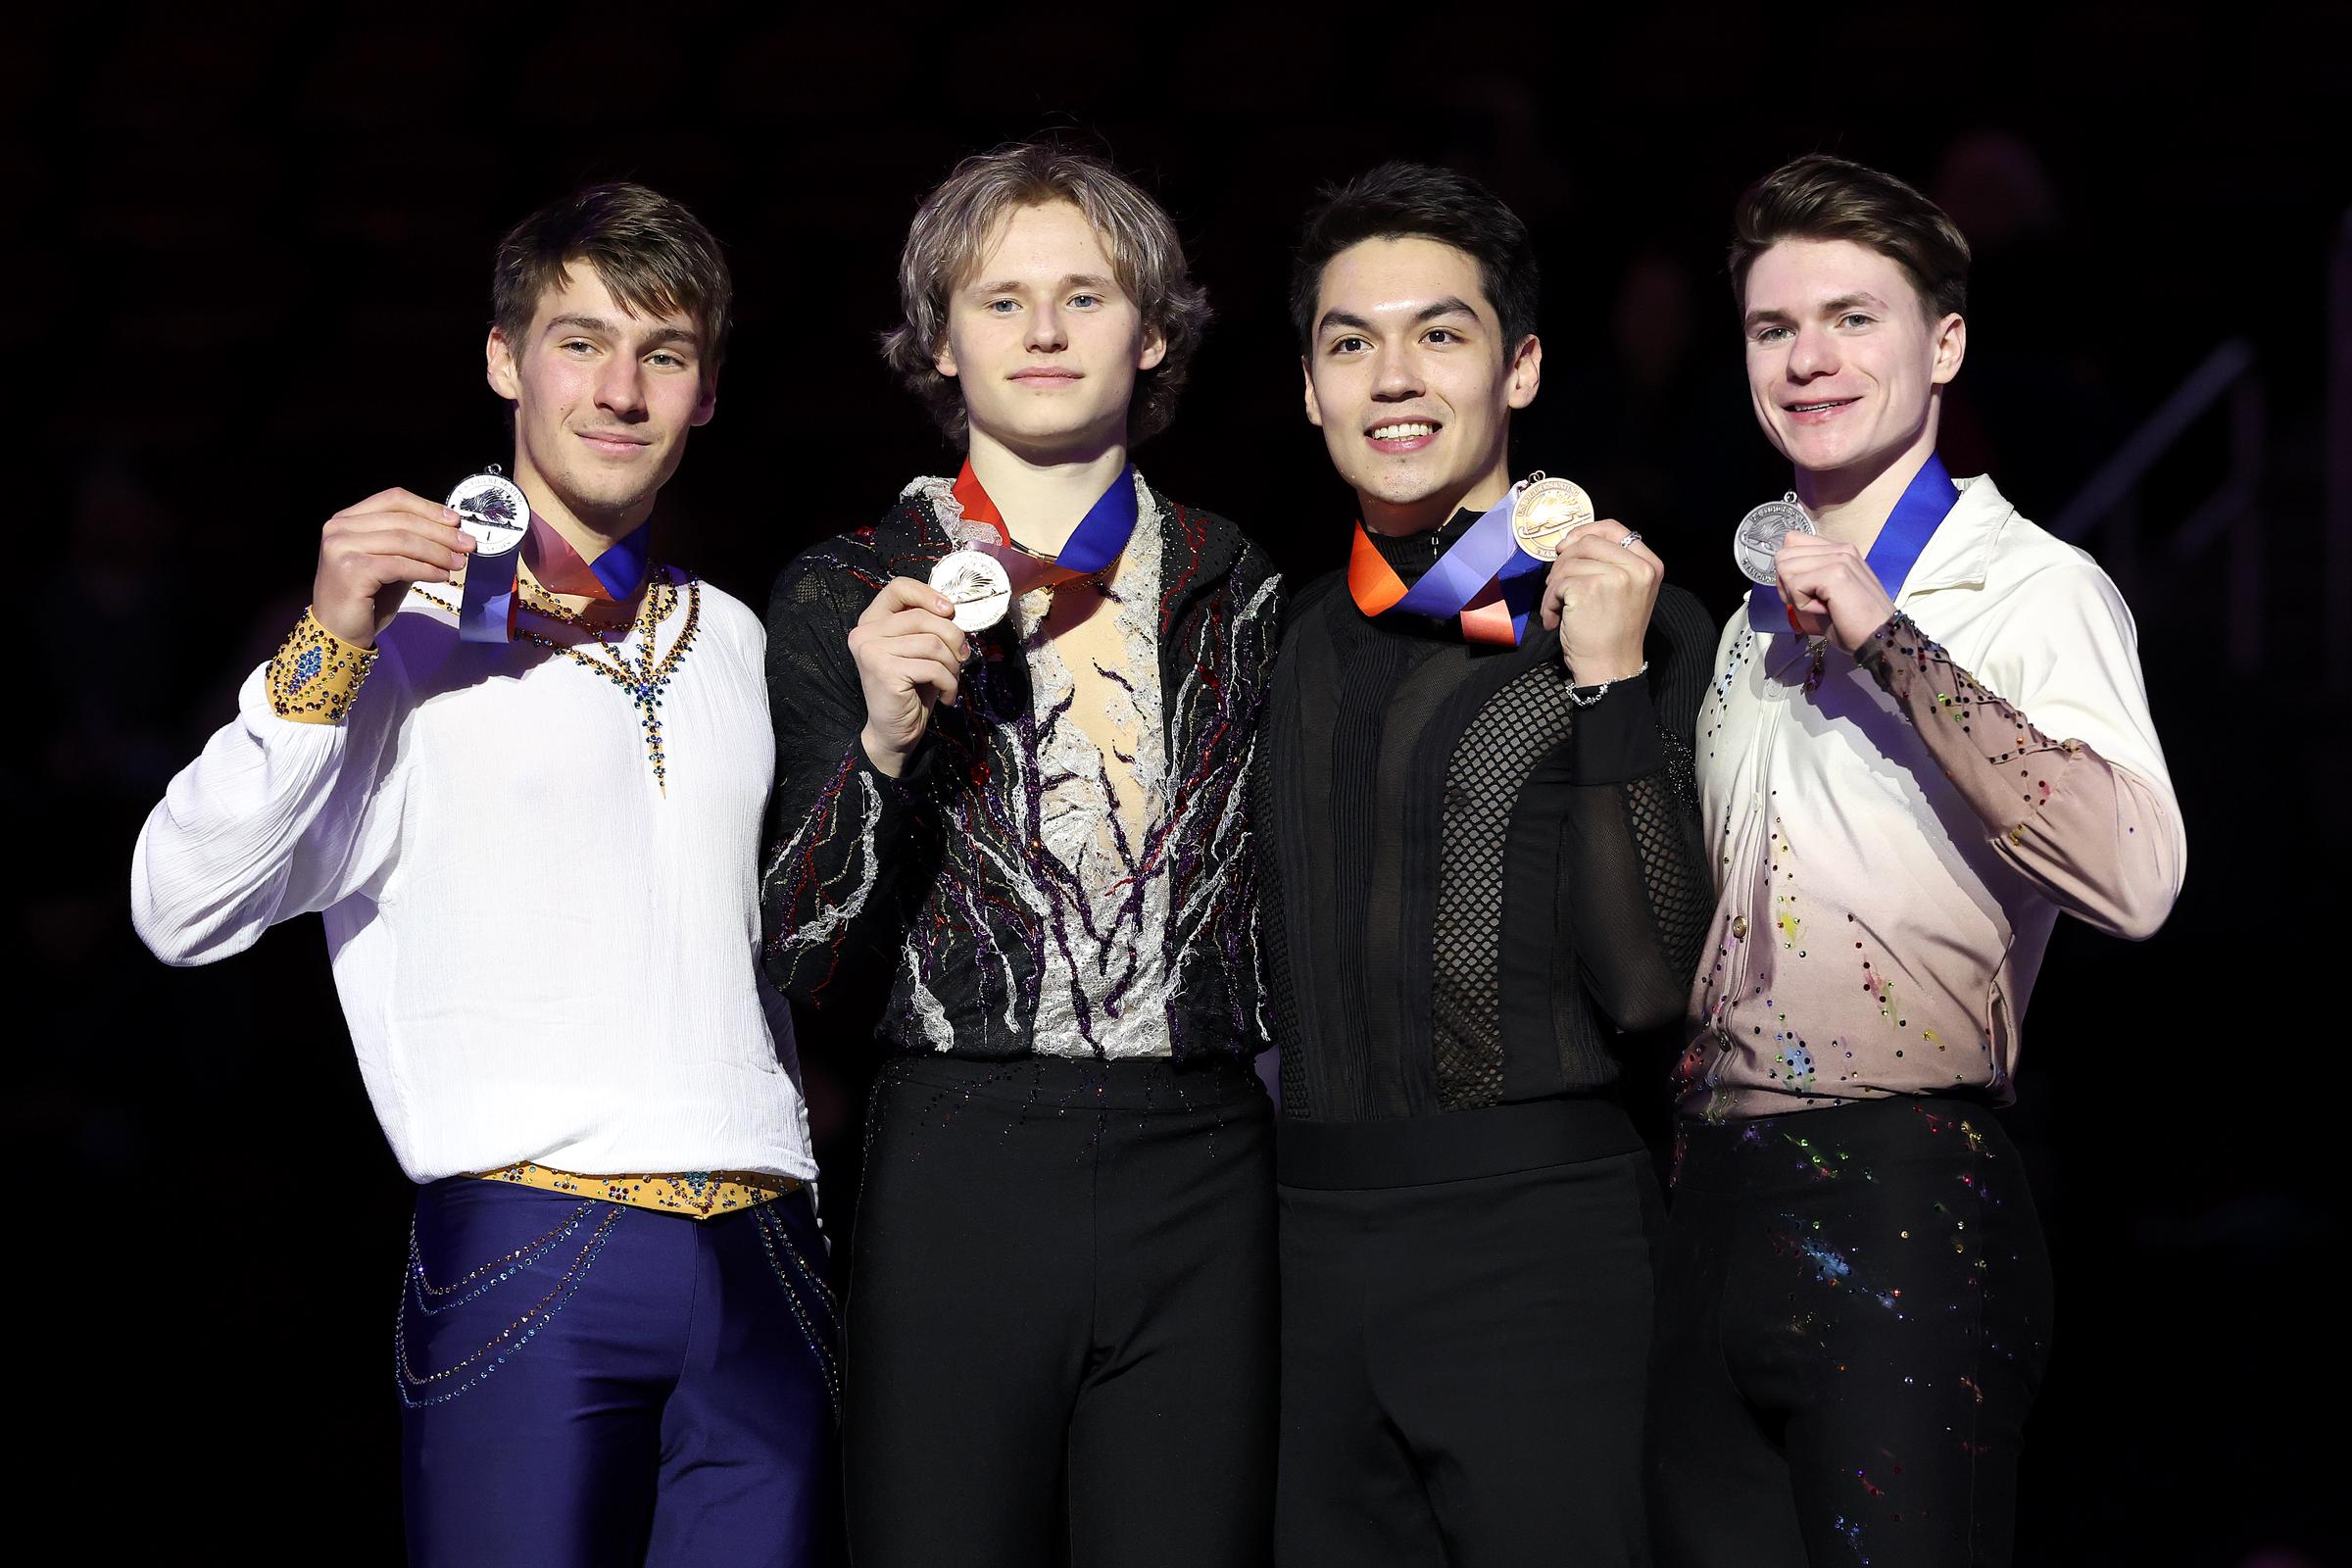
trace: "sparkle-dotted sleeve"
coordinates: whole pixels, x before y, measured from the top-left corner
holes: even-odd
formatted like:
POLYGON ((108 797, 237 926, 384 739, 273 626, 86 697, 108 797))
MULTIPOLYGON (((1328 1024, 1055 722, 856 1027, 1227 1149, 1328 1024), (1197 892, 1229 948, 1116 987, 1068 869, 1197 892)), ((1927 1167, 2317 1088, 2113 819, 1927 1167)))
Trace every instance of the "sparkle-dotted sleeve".
POLYGON ((1693 772, 1692 731, 1709 674, 1715 636, 1711 621, 1692 595, 1669 587, 1658 601, 1644 651, 1651 666, 1646 678, 1623 682, 1577 715, 1570 748, 1575 779, 1564 873, 1572 882, 1570 930, 1583 976, 1594 1003, 1622 1029, 1659 1027, 1681 1016, 1712 908, 1693 772))
POLYGON ((1857 651, 1856 660, 1895 701, 1931 755, 1983 821, 1993 849, 2062 907, 2107 933, 2143 940, 2160 927, 2180 890, 2185 849, 2174 795, 2150 727, 2127 614, 2102 576, 2092 592, 2054 576, 2020 596, 1995 644, 2003 681, 2030 693, 2015 705, 1953 661, 1921 627, 1899 611, 1857 651), (2027 707, 2068 738, 2054 738, 2027 715, 2027 707), (2112 753, 2144 752, 2138 769, 2112 753))
POLYGON ((846 638, 886 577, 878 564, 849 541, 834 541, 807 552, 784 568, 773 590, 767 615, 767 673, 776 748, 775 785, 760 877, 765 968, 775 986, 808 1005, 822 1005, 834 982, 891 938, 896 922, 896 884, 911 833, 922 815, 921 791, 935 744, 926 739, 898 779, 874 769, 861 745, 865 703, 846 638))

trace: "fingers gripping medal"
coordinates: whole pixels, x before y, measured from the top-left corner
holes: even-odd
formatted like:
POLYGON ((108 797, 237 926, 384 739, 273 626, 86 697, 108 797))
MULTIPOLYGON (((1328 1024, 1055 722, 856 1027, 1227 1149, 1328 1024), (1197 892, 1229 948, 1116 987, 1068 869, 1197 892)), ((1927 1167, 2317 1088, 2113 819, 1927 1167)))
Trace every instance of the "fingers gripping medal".
POLYGON ((959 549, 942 558, 929 573, 928 584, 951 602, 954 624, 967 632, 981 631, 998 623, 1007 614, 1012 601, 1011 581, 1004 565, 993 557, 978 550, 959 549))
POLYGON ((1511 530, 1519 548, 1528 555, 1545 563, 1555 560, 1569 531, 1594 518, 1594 509, 1587 492, 1575 482, 1535 471, 1518 494, 1511 516, 1511 530))
POLYGON ((458 632, 462 641, 502 643, 512 641, 512 615, 521 542, 529 525, 530 508, 520 489, 494 463, 486 471, 466 478, 452 490, 445 504, 460 514, 459 526, 475 540, 476 550, 467 558, 458 632))
POLYGON ((1776 558, 1786 537, 1789 532, 1815 533, 1814 524, 1798 503, 1792 491, 1779 501, 1766 503, 1748 512, 1739 524, 1734 541, 1735 560, 1744 575, 1757 584, 1771 586, 1776 582, 1776 558))

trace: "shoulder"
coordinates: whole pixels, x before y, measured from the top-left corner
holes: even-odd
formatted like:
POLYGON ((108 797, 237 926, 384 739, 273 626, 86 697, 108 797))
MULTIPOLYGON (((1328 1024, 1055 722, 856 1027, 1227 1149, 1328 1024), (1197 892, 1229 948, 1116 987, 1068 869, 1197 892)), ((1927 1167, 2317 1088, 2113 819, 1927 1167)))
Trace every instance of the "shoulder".
POLYGON ((1719 623, 1694 593, 1676 583, 1668 582, 1662 585, 1652 612, 1651 623, 1674 652, 1711 653, 1720 640, 1719 623))
POLYGON ((691 583, 695 586, 701 627, 705 633, 757 647, 765 635, 762 623, 750 608, 730 593, 678 568, 669 568, 673 581, 682 589, 691 583))
POLYGON ((1987 558, 1984 588, 1989 606, 2003 612, 2026 611, 2039 614, 2072 612, 2077 615, 2118 619, 2130 624, 2129 609, 2112 578, 2089 552, 2061 539, 2010 507, 1999 524, 1987 558))
MULTIPOLYGON (((1269 556, 1235 522, 1206 509, 1190 506, 1147 484, 1147 488, 1163 514, 1170 547, 1191 566, 1203 576, 1225 577, 1246 596, 1279 575, 1269 556)), ((1163 563, 1163 577, 1169 567, 1163 563)))
POLYGON ((896 575, 923 576, 947 546, 926 501, 931 490, 944 487, 947 481, 920 477, 906 487, 876 523, 835 534, 807 547, 788 561, 771 585, 767 613, 771 633, 780 614, 798 620, 814 612, 854 619, 886 582, 896 575))

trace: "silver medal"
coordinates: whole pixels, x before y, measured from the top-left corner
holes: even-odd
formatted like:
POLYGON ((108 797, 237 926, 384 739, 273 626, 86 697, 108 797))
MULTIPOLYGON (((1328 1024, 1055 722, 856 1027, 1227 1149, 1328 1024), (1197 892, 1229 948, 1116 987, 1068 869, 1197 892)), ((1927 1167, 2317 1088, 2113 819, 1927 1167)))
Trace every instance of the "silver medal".
POLYGON ((952 602, 954 623, 966 632, 986 629, 1004 618, 1012 605, 1011 582, 1003 564, 993 557, 977 550, 956 550, 941 559, 929 573, 929 586, 952 602))
POLYGON ((451 492, 445 504, 460 514, 459 526, 476 541, 478 556, 500 556, 515 548, 527 530, 530 512, 527 500, 517 486, 501 471, 499 465, 491 465, 487 470, 461 481, 451 492))
POLYGON ((1742 573, 1753 582, 1769 586, 1776 582, 1775 561, 1785 538, 1790 532, 1815 533, 1814 524, 1798 503, 1792 491, 1778 501, 1763 504, 1748 512, 1739 524, 1734 541, 1735 560, 1742 573))

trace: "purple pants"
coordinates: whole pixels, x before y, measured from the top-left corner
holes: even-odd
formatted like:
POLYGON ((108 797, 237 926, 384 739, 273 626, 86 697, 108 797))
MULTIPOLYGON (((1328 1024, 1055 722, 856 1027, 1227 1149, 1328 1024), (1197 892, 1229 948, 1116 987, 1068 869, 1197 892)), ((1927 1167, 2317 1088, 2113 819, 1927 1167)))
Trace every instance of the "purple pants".
POLYGON ((838 1328, 823 1241, 805 1193, 709 1221, 465 1177, 421 1189, 396 1330, 396 1381, 403 1403, 404 1506, 411 1561, 419 1564, 822 1564, 838 1559, 838 1328))

